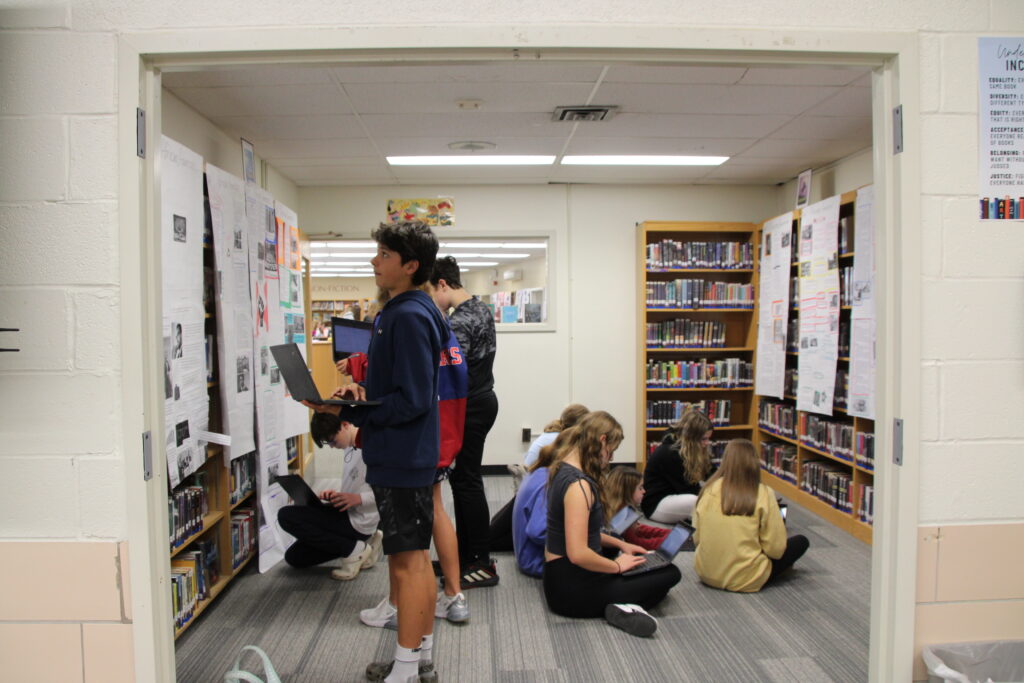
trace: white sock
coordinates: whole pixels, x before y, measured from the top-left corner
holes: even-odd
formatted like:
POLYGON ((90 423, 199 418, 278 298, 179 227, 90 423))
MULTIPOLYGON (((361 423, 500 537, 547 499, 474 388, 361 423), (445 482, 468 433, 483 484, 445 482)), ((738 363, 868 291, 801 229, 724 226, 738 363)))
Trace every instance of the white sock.
POLYGON ((384 680, 384 683, 406 683, 409 679, 418 677, 418 669, 420 658, 420 648, 410 649, 396 644, 395 657, 391 672, 384 680))
POLYGON ((432 655, 433 635, 429 634, 422 637, 420 648, 420 663, 432 663, 432 655))
POLYGON ((361 541, 356 541, 355 545, 353 549, 346 559, 353 559, 359 555, 366 547, 365 542, 361 541))

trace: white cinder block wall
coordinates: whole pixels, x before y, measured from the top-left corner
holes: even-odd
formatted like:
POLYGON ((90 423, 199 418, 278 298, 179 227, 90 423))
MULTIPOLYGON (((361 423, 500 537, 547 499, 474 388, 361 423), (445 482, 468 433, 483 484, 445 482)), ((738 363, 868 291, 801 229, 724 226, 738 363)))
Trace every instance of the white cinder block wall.
MULTIPOLYGON (((304 0, 273 3, 183 1, 172 4, 131 0, 85 0, 41 6, 0 0, 0 326, 22 328, 17 335, 0 334, 0 344, 24 348, 22 354, 0 354, 0 539, 111 543, 124 539, 127 515, 121 468, 139 466, 120 452, 119 293, 137 283, 118 282, 119 255, 115 120, 117 34, 123 32, 349 25, 354 16, 364 25, 402 26, 514 25, 607 24, 658 27, 729 26, 872 31, 889 30, 915 33, 920 50, 921 112, 903 123, 921 134, 923 249, 922 401, 920 511, 922 524, 1018 523, 1024 520, 1024 499, 1013 484, 1024 479, 1024 335, 1020 305, 1024 272, 1024 233, 1018 224, 982 224, 976 219, 977 119, 976 37, 1024 33, 1024 5, 1018 0, 909 0, 901 1, 797 0, 771 4, 661 0, 637 4, 603 0, 527 1, 497 0, 484 6, 466 0, 414 3, 384 0, 328 4, 304 0)), ((116 680, 89 667, 97 661, 81 648, 90 641, 89 614, 69 614, 66 620, 83 622, 81 639, 60 637, 80 666, 67 668, 84 679, 116 680)), ((0 620, 21 624, 33 615, 0 607, 0 620)), ((11 602, 11 591, 26 592, 24 582, 6 581, 0 605, 11 602)), ((36 642, 15 640, 4 623, 6 643, 36 642)), ((42 679, 30 670, 24 680, 42 679)))

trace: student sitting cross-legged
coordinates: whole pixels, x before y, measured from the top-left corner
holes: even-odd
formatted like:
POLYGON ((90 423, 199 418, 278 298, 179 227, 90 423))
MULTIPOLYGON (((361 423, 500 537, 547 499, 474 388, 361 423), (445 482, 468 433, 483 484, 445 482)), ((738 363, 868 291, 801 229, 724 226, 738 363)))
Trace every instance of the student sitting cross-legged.
MULTIPOLYGON (((606 478, 606 485, 608 505, 606 515, 609 521, 626 506, 638 511, 644 492, 641 472, 632 467, 624 466, 613 468, 606 478)), ((644 524, 638 519, 621 534, 624 540, 650 550, 657 550, 671 529, 644 524)))
POLYGON ((774 493, 760 482, 760 465, 752 442, 744 439, 734 439, 727 444, 720 468, 709 480, 702 491, 694 512, 696 553, 694 567, 702 582, 712 587, 739 592, 756 592, 794 564, 807 551, 809 544, 808 539, 800 534, 786 538, 786 529, 774 493))
POLYGON ((363 569, 369 568, 380 559, 382 533, 377 529, 379 518, 372 489, 366 482, 366 469, 360 448, 356 447, 357 428, 349 422, 343 422, 335 415, 327 413, 316 413, 311 420, 311 435, 319 447, 325 445, 344 450, 344 459, 342 483, 339 491, 325 490, 319 495, 332 506, 291 505, 281 508, 278 513, 278 521, 284 530, 295 537, 296 541, 286 550, 285 559, 292 567, 308 567, 342 557, 341 566, 331 571, 331 577, 340 580, 351 580, 363 569))
POLYGON ((711 472, 710 445, 712 426, 710 420, 698 410, 691 408, 668 430, 661 442, 647 460, 643 475, 645 491, 641 504, 644 515, 655 522, 673 524, 690 519, 701 487, 701 482, 711 472))
POLYGON ((607 466, 623 438, 622 428, 612 416, 603 411, 594 411, 559 437, 563 442, 555 463, 551 465, 548 486, 548 514, 543 582, 546 601, 551 611, 562 616, 590 618, 604 616, 612 625, 638 636, 651 636, 657 628, 657 621, 644 610, 660 602, 681 578, 679 570, 673 563, 640 575, 620 576, 625 572, 644 563, 645 549, 600 532, 605 521, 602 499, 602 483, 607 466), (617 549, 621 553, 613 560, 600 554, 602 547, 617 549))

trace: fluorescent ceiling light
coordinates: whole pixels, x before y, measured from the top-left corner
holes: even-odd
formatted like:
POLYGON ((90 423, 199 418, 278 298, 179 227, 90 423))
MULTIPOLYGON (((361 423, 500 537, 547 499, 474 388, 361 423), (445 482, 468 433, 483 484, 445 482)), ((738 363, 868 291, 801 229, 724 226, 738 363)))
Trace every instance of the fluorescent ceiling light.
POLYGON ((555 155, 457 155, 455 156, 389 156, 385 158, 391 166, 462 166, 485 165, 509 166, 518 165, 552 165, 555 159, 555 155))
POLYGON ((460 263, 460 266, 473 267, 481 267, 494 266, 498 265, 498 261, 476 261, 474 262, 466 262, 460 263))
POLYGON ((482 258, 495 259, 511 259, 528 258, 531 254, 521 253, 484 253, 477 255, 482 258))
POLYGON ((625 165, 648 166, 689 166, 700 165, 717 166, 727 161, 730 157, 716 156, 688 156, 666 155, 567 155, 562 158, 561 165, 625 165))
POLYGON ((508 249, 547 249, 547 243, 503 243, 500 247, 508 249))
POLYGON ((478 258, 482 255, 478 253, 440 253, 440 251, 437 255, 438 258, 454 257, 463 258, 478 258))

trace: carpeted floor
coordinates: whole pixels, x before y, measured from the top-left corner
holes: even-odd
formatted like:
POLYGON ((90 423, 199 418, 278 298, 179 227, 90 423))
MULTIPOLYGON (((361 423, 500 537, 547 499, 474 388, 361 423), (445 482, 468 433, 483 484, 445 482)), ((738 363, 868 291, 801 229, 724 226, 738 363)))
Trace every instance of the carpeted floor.
MULTIPOLYGON (((700 585, 692 569, 693 553, 676 556, 684 579, 654 612, 660 627, 652 639, 634 638, 598 620, 570 620, 547 612, 540 582, 517 572, 511 553, 498 553, 499 586, 467 591, 472 620, 464 626, 436 621, 434 655, 439 678, 443 681, 512 683, 570 681, 816 682, 820 681, 851 682, 867 680, 871 548, 791 503, 788 523, 789 533, 802 533, 810 539, 810 549, 785 579, 757 594, 730 594, 700 585)), ((281 563, 263 576, 250 569, 237 579, 177 642, 177 679, 182 682, 219 683, 244 644, 256 644, 268 653, 284 683, 361 682, 367 662, 392 658, 396 632, 361 626, 357 611, 374 605, 387 593, 387 571, 383 562, 349 582, 328 579, 329 566, 297 571, 281 563)), ((512 496, 512 478, 495 476, 485 478, 492 513, 512 496)))

